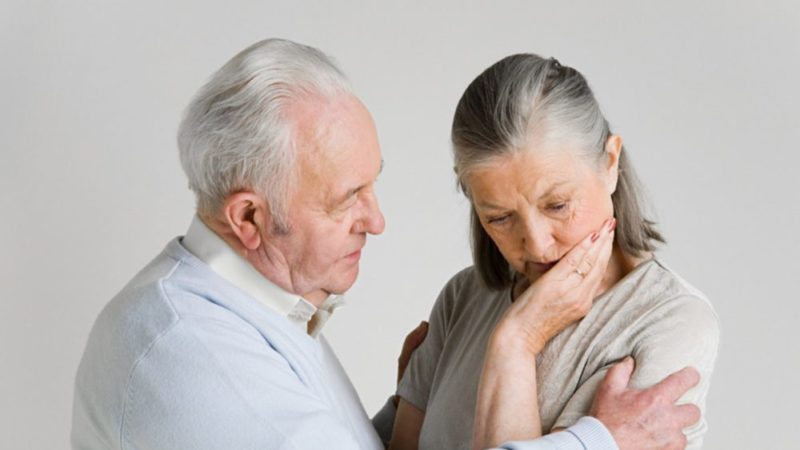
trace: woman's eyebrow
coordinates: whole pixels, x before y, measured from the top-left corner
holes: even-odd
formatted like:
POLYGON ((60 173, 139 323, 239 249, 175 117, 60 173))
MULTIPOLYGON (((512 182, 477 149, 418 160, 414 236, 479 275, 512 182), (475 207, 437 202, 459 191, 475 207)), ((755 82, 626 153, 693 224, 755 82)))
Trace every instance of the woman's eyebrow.
POLYGON ((489 202, 477 202, 477 207, 478 205, 479 209, 486 210, 505 210, 509 208, 507 208, 493 204, 489 202))
POLYGON ((562 182, 557 182, 550 186, 543 194, 539 196, 539 199, 545 198, 551 195, 557 189, 564 185, 569 184, 569 182, 567 181, 560 181, 562 182))
MULTIPOLYGON (((537 198, 537 200, 541 200, 542 198, 546 198, 551 195, 557 189, 565 185, 571 184, 567 181, 561 181, 555 183, 549 187, 546 191, 537 198)), ((493 204, 493 203, 485 201, 476 202, 476 206, 477 206, 482 210, 497 210, 495 211, 505 210, 509 209, 509 208, 493 204)))

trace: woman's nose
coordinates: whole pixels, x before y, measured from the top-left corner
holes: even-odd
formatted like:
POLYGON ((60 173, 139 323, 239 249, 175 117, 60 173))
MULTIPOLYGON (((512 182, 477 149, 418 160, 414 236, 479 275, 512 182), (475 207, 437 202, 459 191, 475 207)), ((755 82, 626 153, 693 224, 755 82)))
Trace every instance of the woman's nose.
POLYGON ((535 218, 527 220, 522 239, 522 243, 528 258, 538 262, 546 263, 555 255, 550 255, 549 250, 552 246, 555 240, 552 234, 552 226, 545 220, 536 220, 535 218))

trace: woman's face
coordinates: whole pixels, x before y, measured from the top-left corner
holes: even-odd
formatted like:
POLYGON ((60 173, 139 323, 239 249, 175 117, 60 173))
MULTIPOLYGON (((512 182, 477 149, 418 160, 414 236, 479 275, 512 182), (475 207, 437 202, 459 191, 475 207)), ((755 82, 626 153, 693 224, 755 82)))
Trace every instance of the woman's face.
POLYGON ((567 145, 539 145, 513 155, 499 157, 473 170, 465 180, 481 224, 510 265, 533 282, 549 269, 586 236, 600 228, 603 222, 613 216, 612 194, 616 186, 618 156, 621 149, 621 138, 612 135, 606 146, 607 163, 599 166, 587 162, 567 145))

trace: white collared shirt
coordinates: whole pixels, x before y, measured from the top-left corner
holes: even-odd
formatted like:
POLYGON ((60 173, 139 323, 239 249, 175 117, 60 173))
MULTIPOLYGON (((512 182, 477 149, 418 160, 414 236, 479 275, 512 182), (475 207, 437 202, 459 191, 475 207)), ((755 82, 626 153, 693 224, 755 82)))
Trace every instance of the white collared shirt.
POLYGON ((342 296, 330 294, 323 302, 319 309, 301 296, 285 291, 256 270, 250 263, 238 254, 221 238, 209 228, 199 217, 195 216, 182 241, 183 246, 198 258, 209 266, 212 270, 232 284, 283 316, 313 337, 318 336, 327 321, 336 309, 345 303, 342 296))

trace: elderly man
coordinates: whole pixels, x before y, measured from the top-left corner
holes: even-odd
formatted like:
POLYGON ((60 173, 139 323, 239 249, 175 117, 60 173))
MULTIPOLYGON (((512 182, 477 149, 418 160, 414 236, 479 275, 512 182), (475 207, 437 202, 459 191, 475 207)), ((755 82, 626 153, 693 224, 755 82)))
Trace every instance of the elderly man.
MULTIPOLYGON (((319 50, 282 40, 266 40, 249 47, 225 64, 195 96, 179 129, 180 159, 197 199, 197 214, 184 237, 176 238, 109 303, 95 322, 77 375, 72 426, 72 447, 85 449, 383 449, 388 441, 394 417, 389 402, 373 425, 348 378, 320 331, 358 275, 360 255, 368 234, 380 234, 385 227, 373 186, 383 164, 374 125, 368 111, 351 92, 341 72, 319 50)), ((687 412, 671 405, 693 382, 691 374, 677 376, 646 392, 626 388, 630 364, 613 369, 596 401, 596 419, 586 417, 566 431, 537 440, 507 444, 506 448, 616 448, 613 437, 621 444, 635 442, 638 449, 679 441, 687 412)), ((500 402, 489 409, 502 416, 512 413, 500 402)), ((536 399, 514 403, 514 408, 536 408, 536 399)), ((513 423, 502 429, 518 439, 513 423)))

